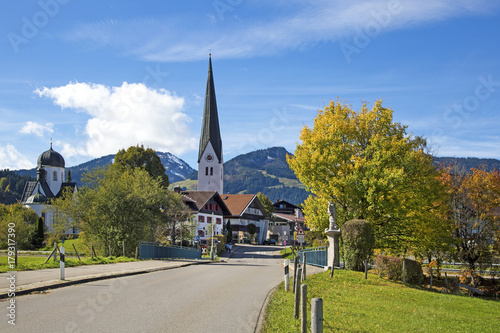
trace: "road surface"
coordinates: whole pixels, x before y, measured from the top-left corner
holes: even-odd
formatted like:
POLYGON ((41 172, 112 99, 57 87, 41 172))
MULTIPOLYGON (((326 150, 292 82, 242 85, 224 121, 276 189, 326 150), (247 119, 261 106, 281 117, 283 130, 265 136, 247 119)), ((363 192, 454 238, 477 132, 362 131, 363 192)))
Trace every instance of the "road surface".
POLYGON ((272 246, 248 246, 241 246, 228 262, 205 265, 197 265, 177 269, 100 281, 52 290, 44 294, 28 295, 16 297, 16 326, 11 328, 7 321, 7 299, 0 302, 3 320, 0 324, 0 331, 35 332, 254 332, 263 303, 269 291, 282 281, 282 260, 274 257, 272 252, 280 248, 272 246))

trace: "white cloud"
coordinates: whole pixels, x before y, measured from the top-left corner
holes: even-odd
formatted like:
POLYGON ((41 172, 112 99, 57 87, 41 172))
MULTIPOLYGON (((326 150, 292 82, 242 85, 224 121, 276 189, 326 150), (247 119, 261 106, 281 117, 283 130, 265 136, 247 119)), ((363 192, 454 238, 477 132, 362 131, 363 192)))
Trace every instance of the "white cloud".
POLYGON ((98 157, 108 154, 116 153, 120 149, 139 144, 161 151, 166 151, 176 154, 181 154, 196 147, 197 141, 191 134, 187 125, 190 120, 183 112, 184 99, 175 95, 164 89, 151 89, 140 83, 124 83, 118 87, 110 87, 98 84, 80 83, 76 82, 59 87, 37 89, 35 92, 40 96, 44 96, 52 99, 54 103, 64 109, 73 109, 79 112, 87 113, 90 117, 87 122, 85 132, 87 138, 85 143, 79 146, 74 146, 67 143, 63 145, 62 155, 69 157, 76 155, 98 157))
POLYGON ((21 129, 18 133, 25 134, 33 134, 39 137, 43 137, 45 133, 52 133, 54 132, 52 123, 46 123, 45 125, 39 124, 35 122, 28 121, 21 129))
POLYGON ((307 46, 319 42, 335 42, 355 35, 359 29, 366 29, 376 34, 406 27, 461 16, 487 14, 500 7, 497 3, 487 0, 368 0, 352 1, 315 0, 311 1, 294 1, 294 3, 261 1, 257 3, 242 3, 223 13, 213 8, 213 13, 207 13, 199 17, 190 17, 188 26, 181 18, 173 17, 162 19, 147 18, 126 20, 107 20, 96 22, 81 23, 67 33, 66 39, 76 41, 82 41, 101 46, 110 46, 149 61, 180 61, 204 59, 209 48, 213 49, 218 58, 239 58, 260 55, 274 54, 284 50, 307 46), (254 19, 253 13, 269 12, 274 15, 265 15, 266 21, 254 19), (243 15, 248 18, 241 20, 235 20, 243 15))
POLYGON ((0 146, 0 169, 9 169, 13 170, 22 169, 32 169, 35 165, 31 162, 23 155, 13 146, 9 144, 5 146, 0 146))

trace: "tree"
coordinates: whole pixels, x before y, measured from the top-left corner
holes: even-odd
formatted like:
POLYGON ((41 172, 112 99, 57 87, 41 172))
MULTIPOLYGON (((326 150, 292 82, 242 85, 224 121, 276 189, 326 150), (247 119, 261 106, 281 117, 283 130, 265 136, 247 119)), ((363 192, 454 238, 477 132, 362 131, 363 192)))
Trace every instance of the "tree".
POLYGON ((153 211, 163 205, 167 211, 174 201, 173 194, 163 187, 161 179, 152 177, 143 168, 125 169, 110 167, 106 168, 98 168, 84 175, 83 180, 85 185, 72 195, 72 200, 67 200, 68 204, 64 203, 65 198, 60 198, 54 201, 54 205, 58 207, 83 233, 87 242, 93 242, 95 246, 99 246, 103 252, 110 246, 113 253, 121 253, 121 242, 125 240, 126 252, 132 255, 139 241, 150 240, 152 228, 161 224, 162 220, 161 214, 152 214, 153 211))
POLYGON ((154 178, 161 178, 161 185, 166 188, 169 186, 169 179, 165 172, 165 168, 162 163, 160 158, 153 149, 149 148, 145 149, 143 145, 139 146, 131 146, 126 151, 123 149, 118 152, 115 157, 114 164, 112 164, 125 169, 143 168, 154 178))
POLYGON ((252 240, 254 239, 254 236, 256 232, 256 225, 252 223, 249 223, 247 226, 247 231, 250 235, 252 240))
POLYGON ((226 226, 225 224, 226 232, 226 243, 229 244, 231 243, 232 239, 232 229, 231 225, 230 220, 228 220, 226 226))
POLYGON ((270 220, 272 221, 274 220, 273 215, 273 214, 275 210, 274 206, 271 200, 264 194, 260 192, 258 192, 257 195, 258 198, 263 205, 268 215, 270 220))
POLYGON ((35 230, 34 232, 34 236, 31 238, 33 239, 32 243, 34 248, 39 248, 43 247, 43 243, 45 238, 45 229, 44 222, 42 217, 38 217, 35 230))
POLYGON ((15 235, 14 239, 17 243, 19 250, 29 250, 33 247, 31 241, 35 226, 38 216, 36 212, 30 208, 24 206, 20 204, 8 205, 0 204, 0 248, 5 249, 8 245, 9 234, 15 235), (15 233, 9 233, 9 228, 13 229, 15 233))
POLYGON ((288 156, 287 160, 291 168, 308 189, 324 201, 333 201, 337 207, 339 226, 350 219, 364 219, 372 223, 378 247, 405 252, 418 242, 417 231, 422 221, 432 217, 434 206, 440 206, 439 198, 435 193, 435 188, 440 186, 437 172, 433 165, 431 156, 425 153, 426 145, 425 140, 407 133, 407 127, 399 123, 393 122, 393 110, 382 107, 382 102, 378 100, 370 111, 365 103, 360 112, 356 113, 348 105, 333 101, 324 110, 320 110, 314 121, 314 127, 303 126, 300 136, 301 143, 297 145, 295 156, 288 156))
POLYGON ((329 228, 328 202, 329 201, 311 194, 304 202, 304 207, 305 223, 310 229, 315 231, 324 232, 324 230, 329 228))
POLYGON ((496 171, 487 172, 483 169, 472 168, 472 173, 466 173, 448 165, 443 171, 441 179, 448 190, 450 220, 454 223, 453 235, 455 240, 456 251, 459 259, 468 263, 470 269, 474 270, 476 262, 491 262, 492 252, 490 247, 496 240, 495 234, 500 231, 499 216, 496 211, 500 205, 500 173, 496 171))

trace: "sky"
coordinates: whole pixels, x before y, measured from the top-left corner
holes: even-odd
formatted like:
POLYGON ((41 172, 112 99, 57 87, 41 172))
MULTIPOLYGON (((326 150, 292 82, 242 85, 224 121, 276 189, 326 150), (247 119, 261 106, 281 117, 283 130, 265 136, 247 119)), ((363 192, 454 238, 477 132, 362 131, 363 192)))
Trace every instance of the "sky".
POLYGON ((437 156, 500 158, 500 2, 484 0, 361 0, 357 1, 317 0, 227 0, 189 1, 26 0, 1 2, 0 16, 0 169, 23 169, 35 167, 39 155, 50 147, 62 154, 68 167, 136 145, 174 154, 196 169, 209 58, 211 54, 225 162, 242 153, 281 145, 293 154, 303 125, 312 126, 316 114, 333 100, 340 100, 359 110, 365 102, 370 108, 378 99, 393 110, 394 121, 407 125, 409 132, 426 138, 433 154, 437 156))

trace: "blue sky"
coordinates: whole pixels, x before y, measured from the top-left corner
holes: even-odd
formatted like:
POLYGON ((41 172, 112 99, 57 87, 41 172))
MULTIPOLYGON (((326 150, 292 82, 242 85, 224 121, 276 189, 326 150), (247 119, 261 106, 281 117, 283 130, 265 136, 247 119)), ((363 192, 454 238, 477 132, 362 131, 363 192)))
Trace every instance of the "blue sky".
POLYGON ((426 137, 435 155, 500 158, 500 3, 493 1, 444 0, 424 1, 395 0, 373 1, 300 0, 126 1, 27 0, 2 2, 0 25, 0 120, 0 168, 34 168, 38 155, 48 149, 52 138, 54 149, 64 155, 68 167, 138 144, 177 155, 195 168, 208 66, 208 54, 211 50, 225 160, 250 151, 280 145, 294 152, 302 126, 311 125, 318 109, 339 98, 359 110, 364 100, 371 105, 378 99, 394 110, 394 119, 407 125, 412 133, 426 137))

